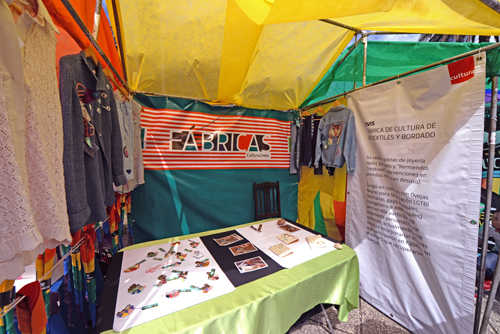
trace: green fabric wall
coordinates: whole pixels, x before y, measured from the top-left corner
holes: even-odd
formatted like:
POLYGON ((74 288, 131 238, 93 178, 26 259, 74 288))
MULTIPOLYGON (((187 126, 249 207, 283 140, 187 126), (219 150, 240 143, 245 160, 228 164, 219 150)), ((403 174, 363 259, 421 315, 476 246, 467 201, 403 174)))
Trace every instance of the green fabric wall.
MULTIPOLYGON (((223 228, 255 221, 254 206, 253 183, 280 181, 280 188, 282 216, 293 220, 297 218, 297 202, 298 182, 297 175, 289 175, 289 169, 220 169, 216 170, 145 170, 145 183, 132 191, 132 216, 135 242, 137 243, 175 236, 196 233, 209 230, 223 228)), ((197 111, 217 115, 240 115, 266 117, 289 121, 293 120, 295 114, 287 112, 254 110, 236 107, 232 108, 214 107, 203 103, 180 99, 170 99, 138 95, 134 98, 147 108, 197 111)))

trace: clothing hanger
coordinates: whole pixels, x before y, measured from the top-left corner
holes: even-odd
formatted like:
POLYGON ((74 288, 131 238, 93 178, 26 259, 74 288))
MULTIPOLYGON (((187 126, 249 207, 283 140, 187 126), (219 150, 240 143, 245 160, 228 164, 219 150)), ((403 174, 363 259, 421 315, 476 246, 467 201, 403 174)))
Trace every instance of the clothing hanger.
POLYGON ((303 112, 302 113, 300 116, 302 118, 306 116, 311 116, 311 115, 307 110, 303 112))
POLYGON ((8 6, 15 11, 18 15, 21 15, 23 12, 14 2, 10 5, 8 6))
POLYGON ((341 105, 341 103, 337 100, 335 100, 332 105, 331 107, 336 107, 341 105))
POLYGON ((122 86, 117 83, 114 76, 109 68, 107 68, 103 69, 103 71, 108 78, 120 92, 125 98, 126 100, 130 102, 129 95, 128 91, 122 86))
POLYGON ((324 111, 322 107, 320 106, 319 105, 317 109, 316 107, 316 109, 313 113, 312 115, 316 114, 319 115, 318 113, 321 112, 324 116, 324 111))
POLYGON ((88 58, 92 58, 93 61, 96 66, 99 64, 98 61, 97 57, 93 48, 91 47, 93 46, 89 46, 84 52, 85 52, 85 56, 88 58))

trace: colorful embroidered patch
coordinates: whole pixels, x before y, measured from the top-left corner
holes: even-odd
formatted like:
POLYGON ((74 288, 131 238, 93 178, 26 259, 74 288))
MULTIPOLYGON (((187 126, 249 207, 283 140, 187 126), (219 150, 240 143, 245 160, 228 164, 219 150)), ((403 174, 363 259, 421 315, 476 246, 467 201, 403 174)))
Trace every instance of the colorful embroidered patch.
POLYGON ((166 269, 166 268, 178 266, 182 264, 182 262, 174 262, 174 263, 167 265, 163 266, 162 269, 166 269))
POLYGON ((195 263, 196 267, 205 267, 209 265, 209 263, 210 263, 208 258, 206 259, 205 259, 201 261, 196 261, 195 263))
POLYGON ((211 271, 206 273, 208 276, 208 280, 210 280, 214 281, 219 279, 219 276, 217 275, 215 275, 215 268, 214 268, 212 269, 211 270, 211 271))
POLYGON ((117 317, 124 318, 128 316, 133 313, 134 309, 134 306, 130 304, 128 304, 123 310, 117 313, 117 317))
POLYGON ((140 265, 141 264, 147 260, 143 260, 130 267, 123 271, 126 273, 131 272, 132 272, 138 269, 139 269, 140 265))
POLYGON ((148 252, 147 255, 147 257, 156 257, 158 253, 159 252, 148 252))
POLYGON ((167 283, 167 279, 166 275, 161 275, 159 276, 158 277, 158 282, 153 286, 157 287, 160 287, 167 283))
POLYGON ((180 292, 179 290, 172 290, 174 291, 169 292, 166 294, 166 298, 175 298, 175 297, 179 296, 180 292))
POLYGON ((201 289, 203 293, 207 293, 213 289, 213 287, 207 284, 205 284, 201 289))
POLYGON ((195 248, 201 243, 197 242, 191 240, 187 240, 190 241, 190 246, 193 248, 195 248))
POLYGON ((187 252, 191 252, 193 251, 186 248, 183 250, 187 252))
POLYGON ((162 258, 154 257, 153 260, 163 261, 162 260, 164 259, 162 258))
POLYGON ((152 304, 144 306, 140 309, 145 310, 159 306, 158 305, 158 303, 154 303, 156 304, 152 304))
POLYGON ((133 294, 138 294, 142 292, 146 287, 145 285, 136 284, 132 284, 128 289, 128 293, 133 294))
POLYGON ((173 280, 181 278, 183 282, 187 279, 187 277, 188 271, 184 271, 172 270, 172 273, 177 273, 178 275, 177 277, 171 278, 168 280, 173 280))
POLYGON ((182 261, 185 261, 185 259, 187 256, 187 254, 183 254, 180 252, 178 252, 175 254, 177 258, 178 259, 182 261))

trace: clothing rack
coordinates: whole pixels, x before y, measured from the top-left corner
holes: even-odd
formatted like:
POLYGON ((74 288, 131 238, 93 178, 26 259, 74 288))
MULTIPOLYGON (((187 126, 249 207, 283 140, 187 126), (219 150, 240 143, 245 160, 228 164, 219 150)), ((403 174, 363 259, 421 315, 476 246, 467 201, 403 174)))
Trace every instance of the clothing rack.
MULTIPOLYGON (((41 282, 45 280, 52 272, 54 270, 62 263, 64 263, 64 260, 68 257, 74 252, 78 250, 85 240, 85 237, 82 237, 60 260, 42 277, 36 280, 39 282, 41 282)), ((23 295, 14 300, 13 302, 4 307, 2 311, 0 311, 0 319, 4 317, 9 312, 26 297, 23 295)), ((99 224, 96 224, 96 226, 95 230, 97 231, 101 226, 100 222, 99 224)), ((106 220, 101 223, 105 223, 108 219, 106 219, 106 220)))

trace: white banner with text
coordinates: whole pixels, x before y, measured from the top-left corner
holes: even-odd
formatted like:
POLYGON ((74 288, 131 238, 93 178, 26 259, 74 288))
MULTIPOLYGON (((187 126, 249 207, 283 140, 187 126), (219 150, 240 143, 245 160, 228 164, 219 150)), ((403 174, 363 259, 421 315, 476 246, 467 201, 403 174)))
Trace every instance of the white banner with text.
POLYGON ((346 243, 356 251, 360 265, 360 293, 365 300, 414 333, 473 333, 473 323, 477 243, 480 200, 483 133, 486 55, 482 53, 421 73, 354 92, 348 98, 349 108, 353 110, 356 119, 357 152, 355 173, 348 179, 346 243))

